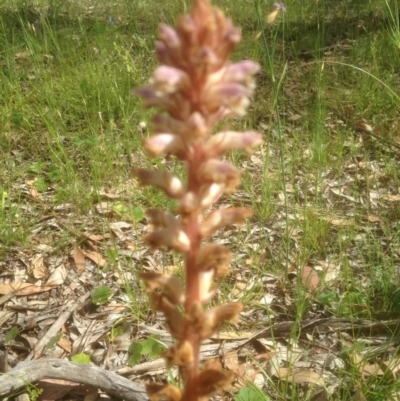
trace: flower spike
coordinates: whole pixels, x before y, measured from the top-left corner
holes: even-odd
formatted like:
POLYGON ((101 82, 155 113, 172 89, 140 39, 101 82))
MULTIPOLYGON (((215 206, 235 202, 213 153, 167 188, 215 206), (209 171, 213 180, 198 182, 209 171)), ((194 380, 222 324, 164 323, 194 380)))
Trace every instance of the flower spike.
POLYGON ((184 282, 168 274, 145 272, 140 275, 150 293, 150 304, 153 309, 164 314, 167 327, 177 342, 164 353, 168 368, 177 364, 184 387, 182 391, 172 385, 154 384, 146 386, 150 401, 204 401, 213 394, 220 394, 229 388, 234 375, 217 366, 206 365, 200 370, 200 343, 215 333, 223 321, 237 322, 242 307, 241 303, 227 303, 210 308, 206 305, 217 294, 219 281, 228 273, 232 255, 226 247, 212 243, 202 244, 202 240, 212 236, 218 229, 231 224, 243 225, 246 218, 252 215, 250 210, 243 208, 215 209, 208 212, 224 193, 234 192, 240 181, 240 170, 223 159, 226 153, 236 149, 250 153, 262 140, 262 135, 252 131, 234 132, 228 129, 213 135, 216 125, 225 117, 243 116, 246 112, 255 86, 254 74, 261 68, 257 63, 247 60, 231 63, 229 56, 241 39, 240 31, 220 9, 211 5, 209 0, 194 0, 190 13, 179 17, 175 29, 161 23, 159 30, 159 40, 156 45, 156 55, 160 64, 152 74, 147 86, 135 91, 142 98, 144 107, 152 107, 157 110, 151 120, 152 135, 144 141, 144 147, 150 157, 168 156, 182 161, 187 175, 182 181, 170 172, 134 168, 133 175, 141 185, 150 185, 163 191, 168 197, 177 201, 174 211, 149 209, 146 213, 153 229, 142 238, 152 248, 168 248, 184 255, 184 282))

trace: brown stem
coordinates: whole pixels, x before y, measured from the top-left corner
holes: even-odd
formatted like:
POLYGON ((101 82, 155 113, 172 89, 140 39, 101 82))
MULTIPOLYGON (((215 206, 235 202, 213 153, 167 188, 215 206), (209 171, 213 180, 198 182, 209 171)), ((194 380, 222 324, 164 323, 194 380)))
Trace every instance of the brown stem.
MULTIPOLYGON (((196 266, 196 259, 200 244, 200 240, 198 232, 198 217, 196 213, 187 224, 187 234, 191 240, 192 248, 191 252, 187 254, 185 259, 186 281, 186 298, 185 309, 186 311, 190 309, 191 305, 200 301, 200 288, 199 275, 196 266)), ((194 358, 190 366, 188 367, 184 377, 185 383, 182 401, 197 401, 197 382, 199 371, 199 359, 200 341, 198 336, 187 327, 185 335, 187 340, 191 344, 194 358)))
MULTIPOLYGON (((191 251, 186 255, 185 262, 186 284, 186 295, 185 310, 188 311, 192 305, 201 301, 200 296, 200 276, 196 266, 196 261, 201 242, 201 238, 199 234, 199 225, 198 221, 200 210, 195 210, 188 219, 186 226, 186 231, 191 243, 191 251)), ((200 338, 187 326, 185 336, 187 341, 191 344, 194 356, 193 361, 186 371, 184 379, 184 393, 181 401, 198 401, 197 393, 199 369, 200 338)), ((196 193, 199 189, 199 183, 197 179, 197 168, 200 164, 198 158, 202 156, 202 150, 200 146, 199 152, 195 152, 193 159, 189 162, 188 177, 188 189, 196 193)))

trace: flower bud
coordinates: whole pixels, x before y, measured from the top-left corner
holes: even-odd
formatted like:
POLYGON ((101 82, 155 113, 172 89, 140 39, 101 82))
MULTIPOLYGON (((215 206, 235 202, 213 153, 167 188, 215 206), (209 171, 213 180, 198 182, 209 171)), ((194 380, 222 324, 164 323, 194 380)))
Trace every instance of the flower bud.
POLYGON ((240 181, 240 172, 237 168, 226 162, 216 159, 208 159, 202 166, 199 170, 198 176, 200 181, 209 181, 215 183, 224 184, 227 192, 232 192, 239 183, 240 181))
POLYGON ((233 303, 223 304, 204 312, 202 305, 199 303, 194 303, 186 314, 185 317, 187 321, 190 325, 190 329, 198 335, 202 339, 211 337, 216 331, 221 323, 225 321, 229 321, 233 323, 237 322, 239 315, 243 308, 242 303, 233 303))
POLYGON ((158 209, 147 209, 145 213, 145 214, 150 220, 151 224, 152 224, 156 227, 165 227, 163 228, 172 227, 178 227, 180 223, 178 219, 171 214, 162 210, 158 209))
POLYGON ((254 79, 253 75, 259 71, 260 65, 250 60, 245 60, 235 63, 231 63, 222 68, 209 76, 208 83, 228 82, 235 83, 243 83, 252 90, 254 86, 254 79))
POLYGON ((161 289, 170 302, 175 305, 182 305, 185 299, 184 290, 182 284, 179 279, 175 276, 154 272, 144 272, 139 274, 139 277, 145 282, 147 291, 152 291, 156 289, 161 289))
POLYGON ((198 112, 193 112, 190 116, 187 121, 188 132, 189 132, 191 137, 192 136, 198 138, 206 136, 210 134, 210 128, 208 124, 206 122, 203 116, 198 112))
POLYGON ((177 251, 182 253, 190 251, 190 240, 184 231, 178 229, 174 227, 169 227, 164 229, 153 231, 143 237, 143 241, 152 248, 155 249, 161 247, 166 247, 177 251))
POLYGON ((181 41, 178 34, 177 33, 173 28, 167 25, 162 23, 159 27, 159 37, 162 42, 165 43, 166 46, 171 49, 177 49, 181 47, 181 41))
POLYGON ((185 191, 184 187, 182 183, 177 177, 170 173, 163 171, 156 171, 144 169, 133 169, 131 174, 138 179, 140 185, 147 186, 153 186, 158 188, 165 192, 167 196, 172 198, 177 199, 181 198, 185 191))
POLYGON ((170 384, 159 384, 151 383, 146 385, 146 391, 150 401, 180 401, 182 397, 181 389, 170 384))
POLYGON ((205 145, 204 150, 208 157, 217 157, 228 151, 236 149, 243 150, 249 153, 252 147, 258 145, 262 143, 262 135, 251 131, 242 132, 224 131, 226 132, 221 132, 214 135, 209 139, 205 145))
POLYGON ((185 321, 183 316, 174 305, 170 303, 166 297, 162 295, 155 292, 151 292, 149 297, 150 305, 153 310, 158 311, 164 313, 169 331, 173 337, 179 340, 183 338, 185 326, 185 321))
POLYGON ((189 84, 189 78, 185 72, 177 68, 161 65, 154 71, 150 80, 150 83, 155 90, 161 92, 168 93, 174 93, 178 91, 183 88, 187 88, 189 84))
POLYGON ((227 110, 226 115, 233 115, 242 116, 246 114, 246 110, 249 104, 249 96, 251 95, 251 91, 242 85, 234 83, 223 83, 225 84, 212 85, 205 97, 204 104, 209 112, 213 112, 223 107, 227 110))
POLYGON ((222 370, 212 369, 206 369, 201 371, 198 380, 198 396, 203 397, 208 397, 217 394, 222 395, 223 391, 228 391, 234 378, 234 373, 222 370))
POLYGON ((192 213, 198 206, 198 199, 195 193, 193 192, 187 192, 180 200, 179 206, 178 208, 178 212, 183 215, 192 213))
POLYGON ((173 365, 182 366, 186 366, 193 362, 193 349, 190 343, 185 340, 174 345, 164 352, 163 355, 167 360, 167 369, 170 369, 173 365))
POLYGON ((214 280, 214 272, 213 270, 209 270, 207 271, 201 271, 199 274, 199 281, 200 285, 199 294, 199 298, 202 303, 205 303, 212 299, 212 298, 215 294, 217 288, 213 288, 214 280))
POLYGON ((145 141, 144 146, 148 153, 152 157, 157 157, 164 154, 167 155, 171 154, 176 155, 181 159, 185 148, 184 142, 180 136, 173 134, 164 133, 152 136, 145 141))
POLYGON ((200 196, 201 202, 200 200, 200 205, 203 210, 208 208, 209 207, 218 200, 223 193, 225 189, 225 185, 218 183, 213 183, 210 185, 206 185, 201 188, 199 196, 200 196))
POLYGON ((228 208, 226 209, 219 209, 212 212, 208 215, 202 223, 199 230, 201 235, 204 237, 208 237, 212 235, 216 231, 220 228, 228 225, 235 224, 240 226, 244 224, 246 218, 251 217, 253 213, 250 209, 244 208, 228 208))
POLYGON ((182 136, 187 128, 186 124, 181 121, 175 119, 164 113, 157 113, 152 117, 151 122, 151 127, 154 133, 163 133, 168 132, 176 134, 182 136))
POLYGON ((196 260, 196 268, 201 271, 213 270, 215 278, 217 279, 227 274, 228 272, 228 267, 230 263, 232 258, 232 254, 227 248, 222 245, 218 244, 206 244, 201 247, 196 260))

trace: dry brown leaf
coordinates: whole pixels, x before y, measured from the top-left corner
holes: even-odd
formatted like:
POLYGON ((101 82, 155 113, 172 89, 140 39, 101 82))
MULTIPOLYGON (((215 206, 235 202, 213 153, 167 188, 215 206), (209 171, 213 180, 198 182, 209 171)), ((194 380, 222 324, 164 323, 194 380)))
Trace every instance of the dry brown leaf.
POLYGON ((104 234, 88 234, 87 237, 89 239, 92 241, 97 242, 99 242, 105 239, 109 239, 110 238, 110 234, 106 233, 104 234))
POLYGON ((368 217, 368 221, 372 222, 373 223, 381 222, 381 220, 379 216, 373 215, 369 215, 368 217))
POLYGON ((318 388, 316 392, 315 391, 310 401, 327 401, 331 398, 326 390, 327 389, 320 389, 318 388))
POLYGON ((110 224, 110 227, 116 236, 120 239, 121 239, 125 238, 126 234, 125 236, 124 230, 127 230, 131 228, 131 224, 121 221, 119 222, 114 222, 110 224))
POLYGON ((71 342, 68 337, 67 337, 63 335, 57 343, 57 344, 67 352, 70 353, 72 352, 72 346, 71 342))
POLYGON ((73 253, 72 251, 72 256, 74 260, 76 268, 77 274, 80 275, 85 271, 85 265, 86 265, 85 261, 85 257, 84 253, 80 248, 76 242, 74 245, 73 253))
POLYGON ((297 370, 297 371, 292 369, 286 368, 280 368, 278 372, 274 374, 281 379, 286 381, 290 383, 295 383, 300 384, 309 383, 314 384, 319 386, 323 386, 325 385, 323 377, 318 373, 309 369, 297 370))
POLYGON ((256 355, 254 358, 255 360, 260 361, 269 361, 277 354, 273 351, 269 352, 268 352, 256 355))
POLYGON ((15 296, 26 296, 48 291, 54 288, 53 286, 35 286, 34 284, 28 283, 13 282, 13 283, 4 284, 0 284, 0 295, 4 295, 16 292, 15 296))
POLYGON ((14 57, 16 60, 19 59, 25 59, 30 57, 31 56, 31 52, 28 50, 24 50, 26 51, 19 52, 14 55, 14 57))
POLYGON ((329 219, 328 222, 334 226, 342 227, 351 226, 354 224, 351 221, 343 219, 329 219))
POLYGON ((29 188, 30 195, 31 195, 33 199, 38 199, 40 196, 38 190, 34 187, 33 186, 29 188))
POLYGON ((97 204, 96 204, 95 208, 97 212, 97 213, 102 214, 108 214, 113 212, 112 205, 107 202, 101 202, 97 204))
POLYGON ((259 371, 254 365, 253 363, 244 363, 237 366, 237 372, 238 376, 245 380, 247 380, 253 382, 256 376, 259 371))
POLYGON ((368 363, 364 364, 363 365, 362 373, 364 377, 375 376, 382 376, 384 373, 378 363, 366 364, 368 363))
POLYGON ((400 201, 400 195, 392 194, 387 194, 382 197, 383 200, 386 200, 392 202, 396 202, 400 201))
POLYGON ((46 285, 51 286, 58 286, 64 283, 65 280, 67 276, 67 271, 64 265, 61 265, 55 269, 50 275, 46 283, 46 285))
POLYGON ((251 162, 255 165, 257 166, 261 166, 263 165, 263 161, 258 157, 253 154, 250 158, 251 162))
POLYGON ((327 283, 338 278, 340 274, 340 269, 341 265, 340 264, 336 265, 332 263, 329 263, 324 266, 325 275, 324 278, 325 283, 327 283))
POLYGON ((39 255, 35 256, 31 261, 32 266, 31 271, 32 274, 35 279, 40 279, 47 276, 48 274, 48 270, 44 260, 43 255, 39 254, 39 255))
POLYGON ((302 275, 302 282, 303 284, 308 290, 313 291, 318 287, 319 283, 319 279, 318 274, 312 267, 308 266, 304 266, 301 273, 302 275))
POLYGON ((373 132, 373 128, 368 124, 362 121, 358 121, 356 124, 356 129, 359 131, 367 133, 371 133, 373 132))
POLYGON ((287 121, 289 121, 293 122, 301 119, 302 117, 302 116, 298 114, 295 114, 293 115, 288 118, 287 117, 287 121))
POLYGON ((84 399, 84 401, 95 401, 99 398, 99 394, 97 388, 95 391, 91 393, 86 395, 84 399))
POLYGON ((353 401, 367 401, 367 400, 361 389, 358 387, 357 386, 353 399, 353 401))
POLYGON ((85 256, 86 257, 91 260, 95 263, 100 267, 102 267, 106 266, 107 263, 106 262, 98 252, 94 251, 83 251, 83 252, 85 256))
POLYGON ((234 350, 228 353, 229 354, 224 355, 223 360, 225 367, 232 371, 236 373, 239 365, 238 354, 237 350, 234 350))
POLYGON ((385 366, 386 369, 390 369, 390 371, 394 374, 398 373, 400 370, 400 357, 395 357, 390 360, 383 362, 382 365, 385 366))

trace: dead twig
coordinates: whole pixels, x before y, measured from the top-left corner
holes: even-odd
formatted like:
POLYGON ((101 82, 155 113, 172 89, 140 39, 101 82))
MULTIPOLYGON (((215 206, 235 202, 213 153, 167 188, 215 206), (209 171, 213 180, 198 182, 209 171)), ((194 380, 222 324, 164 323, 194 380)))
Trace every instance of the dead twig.
POLYGON ((0 399, 25 387, 27 383, 33 383, 43 379, 61 379, 92 386, 126 401, 147 401, 146 393, 143 387, 129 380, 114 373, 95 366, 83 365, 57 359, 42 359, 20 363, 16 368, 1 376, 0 377, 0 399))

